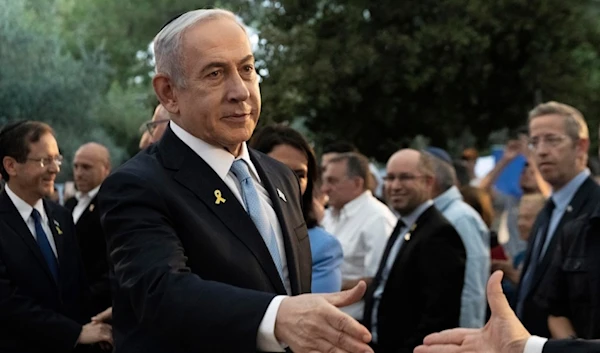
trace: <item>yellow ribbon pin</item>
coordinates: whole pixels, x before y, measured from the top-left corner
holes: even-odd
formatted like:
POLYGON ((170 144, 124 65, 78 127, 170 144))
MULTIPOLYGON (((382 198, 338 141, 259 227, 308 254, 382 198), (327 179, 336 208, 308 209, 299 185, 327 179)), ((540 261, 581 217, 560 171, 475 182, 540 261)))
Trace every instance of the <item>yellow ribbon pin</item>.
POLYGON ((57 230, 58 235, 62 235, 63 233, 59 226, 55 226, 56 232, 57 230))
POLYGON ((215 198, 216 196, 215 204, 219 205, 221 203, 225 203, 226 201, 226 199, 222 197, 221 191, 217 189, 217 190, 214 191, 215 198))

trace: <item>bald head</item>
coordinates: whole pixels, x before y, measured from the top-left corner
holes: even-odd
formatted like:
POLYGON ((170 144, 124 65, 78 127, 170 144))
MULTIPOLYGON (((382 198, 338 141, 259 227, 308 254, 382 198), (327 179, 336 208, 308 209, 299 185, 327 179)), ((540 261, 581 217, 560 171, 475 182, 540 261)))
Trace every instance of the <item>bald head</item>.
POLYGON ((110 172, 111 167, 109 150, 104 146, 95 142, 91 142, 83 145, 78 149, 75 155, 73 165, 73 169, 75 184, 78 190, 83 193, 87 193, 100 185, 108 175, 110 172))
POLYGON ((431 198, 431 187, 433 183, 433 170, 431 158, 425 153, 412 149, 403 149, 393 154, 388 161, 386 169, 385 188, 388 199, 394 209, 404 216, 409 214, 422 204, 431 198))

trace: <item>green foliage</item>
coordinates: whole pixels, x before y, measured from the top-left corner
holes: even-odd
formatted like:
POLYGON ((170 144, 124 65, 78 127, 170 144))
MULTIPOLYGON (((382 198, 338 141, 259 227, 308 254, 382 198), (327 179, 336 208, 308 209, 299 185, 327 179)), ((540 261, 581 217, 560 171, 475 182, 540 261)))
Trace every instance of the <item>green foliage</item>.
POLYGON ((17 120, 26 119, 43 121, 49 124, 55 129, 60 147, 67 161, 59 178, 63 180, 71 177, 71 167, 70 162, 77 146, 89 141, 97 141, 108 146, 118 163, 125 156, 124 151, 119 147, 114 142, 98 124, 93 113, 103 102, 102 94, 106 83, 106 75, 109 69, 98 52, 82 52, 81 59, 77 60, 65 52, 58 32, 51 21, 47 21, 26 6, 29 2, 22 0, 3 2, 0 15, 0 68, 0 125, 17 120))
POLYGON ((506 127, 512 129, 526 123, 526 114, 538 99, 562 101, 574 105, 583 111, 592 126, 596 126, 600 100, 597 96, 600 68, 597 18, 587 15, 593 2, 583 1, 576 4, 559 0, 428 0, 399 2, 390 0, 370 1, 359 0, 302 2, 295 0, 271 2, 260 28, 262 39, 261 56, 266 62, 262 87, 264 101, 263 118, 270 121, 282 121, 304 116, 308 128, 315 132, 319 141, 337 137, 351 140, 365 153, 384 161, 397 147, 409 145, 413 137, 420 134, 430 137, 433 144, 443 146, 460 135, 468 128, 483 145, 490 132, 506 127))

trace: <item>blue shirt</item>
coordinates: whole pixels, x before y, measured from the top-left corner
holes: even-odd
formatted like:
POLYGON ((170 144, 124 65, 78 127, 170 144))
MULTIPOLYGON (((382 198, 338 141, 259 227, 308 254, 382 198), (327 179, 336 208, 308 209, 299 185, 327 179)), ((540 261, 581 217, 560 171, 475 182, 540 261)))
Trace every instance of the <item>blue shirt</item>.
POLYGON ((343 261, 343 251, 340 242, 332 235, 320 227, 314 227, 308 230, 308 234, 311 248, 312 262, 312 285, 311 289, 312 293, 329 293, 341 291, 342 281, 341 269, 340 267, 343 261))
POLYGON ((377 324, 377 318, 380 302, 390 273, 394 263, 404 241, 404 236, 413 230, 414 225, 423 212, 424 212, 434 204, 430 199, 416 208, 413 212, 408 215, 404 216, 401 215, 400 219, 404 222, 405 226, 399 230, 401 232, 390 250, 386 263, 381 275, 381 280, 373 295, 372 325, 372 341, 376 343, 378 339, 377 324))
POLYGON ((490 272, 491 261, 490 252, 490 235, 489 230, 478 213, 471 206, 464 202, 459 189, 453 186, 433 200, 435 206, 454 227, 459 235, 465 247, 466 253, 466 264, 464 282, 461 300, 460 326, 468 328, 482 328, 485 324, 487 304, 486 299, 486 287, 490 272))

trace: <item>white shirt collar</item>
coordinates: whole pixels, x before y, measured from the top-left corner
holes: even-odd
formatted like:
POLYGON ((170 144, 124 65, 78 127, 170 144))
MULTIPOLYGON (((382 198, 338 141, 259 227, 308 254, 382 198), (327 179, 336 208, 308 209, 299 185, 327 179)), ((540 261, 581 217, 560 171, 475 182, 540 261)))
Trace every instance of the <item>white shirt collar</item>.
MULTIPOLYGON (((98 185, 98 186, 91 190, 86 194, 85 195, 87 198, 92 199, 96 196, 99 190, 101 185, 98 185)), ((79 202, 84 196, 84 194, 79 191, 77 191, 75 195, 76 198, 79 202)))
POLYGON ((222 147, 212 145, 192 135, 177 125, 174 121, 170 121, 170 127, 174 134, 204 160, 217 174, 223 181, 229 172, 235 159, 242 159, 248 164, 250 171, 255 175, 253 175, 260 183, 260 178, 256 169, 250 158, 246 142, 243 143, 240 155, 236 158, 229 152, 222 147))
POLYGON ((26 223, 30 217, 32 212, 34 208, 39 212, 43 221, 47 223, 47 218, 42 199, 39 199, 33 207, 26 202, 14 193, 7 184, 5 188, 7 194, 15 206, 21 216, 26 223))

